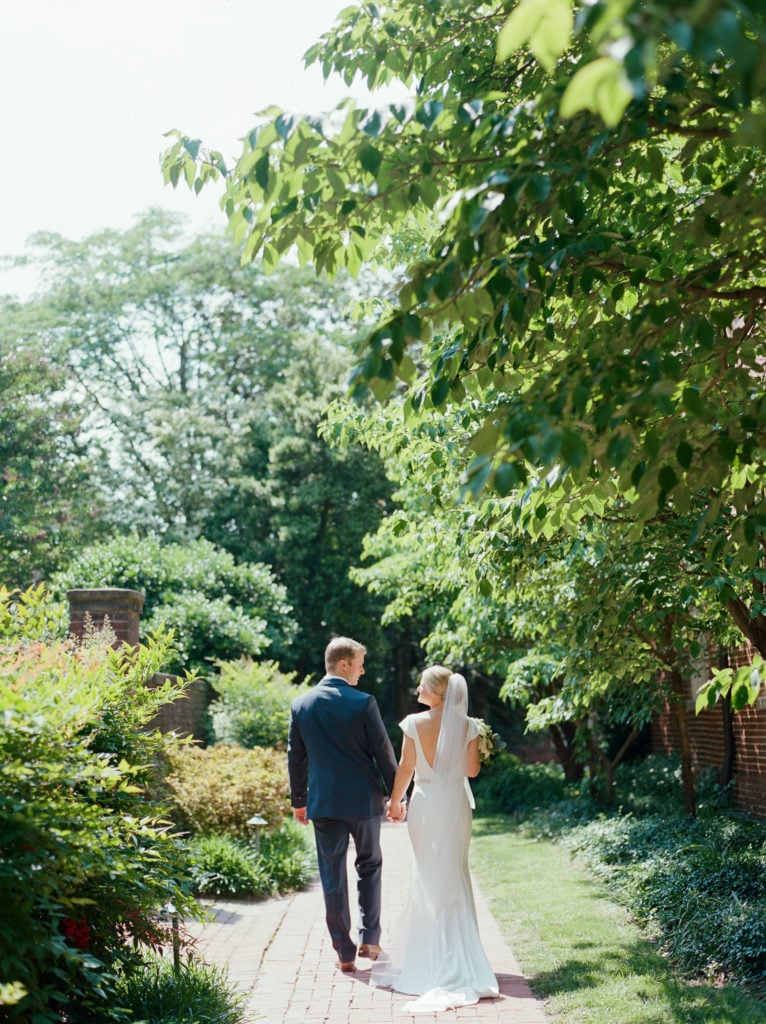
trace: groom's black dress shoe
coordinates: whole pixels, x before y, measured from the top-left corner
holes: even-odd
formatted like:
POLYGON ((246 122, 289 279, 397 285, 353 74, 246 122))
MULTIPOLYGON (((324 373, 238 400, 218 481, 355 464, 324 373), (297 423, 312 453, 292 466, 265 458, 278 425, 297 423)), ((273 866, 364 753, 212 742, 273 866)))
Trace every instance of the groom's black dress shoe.
POLYGON ((346 973, 351 973, 355 972, 356 968, 355 961, 346 961, 348 962, 340 961, 335 965, 343 972, 346 973))
POLYGON ((380 944, 364 944, 359 947, 358 952, 359 956, 368 958, 373 961, 379 957, 381 950, 380 944))

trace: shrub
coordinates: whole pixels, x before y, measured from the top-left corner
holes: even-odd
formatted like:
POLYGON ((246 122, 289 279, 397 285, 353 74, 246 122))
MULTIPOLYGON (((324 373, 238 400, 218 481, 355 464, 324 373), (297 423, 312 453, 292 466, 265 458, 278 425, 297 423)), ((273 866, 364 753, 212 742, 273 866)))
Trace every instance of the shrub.
POLYGON ((222 835, 200 836, 193 841, 191 848, 191 867, 195 890, 200 896, 217 897, 257 898, 274 895, 275 889, 253 846, 246 842, 222 835))
POLYGON ((313 845, 309 844, 306 828, 289 818, 280 829, 266 836, 261 844, 261 859, 269 876, 278 892, 283 893, 299 889, 306 885, 315 872, 315 858, 313 845))
POLYGON ((246 821, 256 813, 267 819, 269 829, 276 829, 290 813, 289 786, 285 754, 269 749, 258 748, 250 750, 239 747, 217 745, 206 749, 190 746, 175 749, 169 756, 169 773, 163 781, 173 806, 171 814, 176 825, 194 834, 225 834, 246 839, 253 834, 246 821))
POLYGON ((115 586, 132 588, 145 594, 145 605, 141 628, 143 638, 159 631, 172 630, 176 639, 175 657, 163 670, 170 672, 194 671, 200 674, 210 673, 213 661, 247 655, 258 655, 269 648, 278 656, 284 653, 296 630, 286 599, 286 591, 267 566, 260 564, 237 564, 231 554, 202 539, 184 545, 164 543, 157 536, 141 537, 118 537, 84 550, 66 572, 55 577, 55 586, 62 592, 71 587, 115 586))
POLYGON ((228 985, 225 969, 190 959, 182 963, 176 972, 171 962, 157 957, 143 963, 140 967, 122 975, 118 982, 116 996, 131 1015, 131 1020, 148 1024, 230 1024, 244 1024, 244 994, 236 992, 228 985))
POLYGON ((766 827, 753 823, 714 819, 693 823, 669 832, 659 843, 652 856, 641 861, 624 883, 628 904, 637 918, 659 933, 661 945, 669 958, 688 974, 724 975, 744 979, 762 979, 766 970, 766 827))
POLYGON ((192 841, 192 871, 196 892, 202 896, 231 896, 239 898, 259 898, 293 891, 304 886, 313 875, 313 864, 305 836, 292 821, 288 821, 282 828, 264 838, 258 853, 254 844, 226 836, 215 835, 198 837, 192 841))
POLYGON ((262 747, 285 748, 287 740, 291 701, 309 687, 295 684, 296 673, 283 674, 274 662, 254 662, 248 658, 219 664, 219 675, 213 685, 220 696, 210 710, 215 740, 225 744, 237 744, 247 748, 262 747))
POLYGON ((542 763, 526 764, 521 762, 518 757, 502 750, 484 766, 474 785, 477 798, 491 806, 506 813, 518 813, 527 812, 564 798, 569 791, 561 766, 556 763, 542 763))
MULTIPOLYGON (((679 813, 684 814, 684 797, 680 758, 675 753, 668 756, 654 755, 619 765, 615 774, 615 805, 636 815, 679 813)), ((729 793, 717 783, 715 772, 705 769, 697 771, 695 781, 699 812, 722 810, 729 804, 729 793)))
MULTIPOLYGON (((3 971, 5 1020, 41 1023, 59 1021, 61 1004, 67 1002, 69 1020, 75 1011, 102 1021, 123 1019, 110 998, 115 968, 135 956, 130 939, 156 944, 160 937, 154 911, 170 900, 188 917, 198 910, 181 880, 185 873, 185 848, 145 793, 157 756, 177 742, 171 737, 145 731, 145 726, 165 701, 179 696, 183 688, 169 684, 151 691, 144 684, 166 658, 166 648, 159 642, 128 654, 103 646, 94 635, 89 644, 35 642, 33 635, 45 616, 16 614, 6 598, 1 615, 3 637, 0 643, 0 764, 0 959, 3 971)), ((17 599, 18 607, 40 600, 37 592, 17 599)))

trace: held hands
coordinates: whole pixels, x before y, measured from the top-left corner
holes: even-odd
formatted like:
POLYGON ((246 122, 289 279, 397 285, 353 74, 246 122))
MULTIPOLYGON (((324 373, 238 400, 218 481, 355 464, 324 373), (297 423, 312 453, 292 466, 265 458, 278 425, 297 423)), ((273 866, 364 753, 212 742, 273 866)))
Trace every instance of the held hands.
POLYGON ((386 818, 394 823, 402 821, 406 818, 407 808, 407 801, 403 800, 396 802, 389 801, 386 802, 386 818))

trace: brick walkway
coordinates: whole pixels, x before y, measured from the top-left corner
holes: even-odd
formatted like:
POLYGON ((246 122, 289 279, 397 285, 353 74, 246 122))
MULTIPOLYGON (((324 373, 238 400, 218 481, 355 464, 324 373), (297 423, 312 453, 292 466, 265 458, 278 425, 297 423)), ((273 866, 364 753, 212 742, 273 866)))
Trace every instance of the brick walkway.
MULTIPOLYGON (((411 997, 371 986, 365 960, 357 960, 358 969, 354 975, 344 975, 334 967, 336 959, 326 931, 321 891, 318 882, 295 896, 258 903, 216 902, 211 908, 215 919, 205 925, 193 924, 188 929, 195 938, 198 951, 209 961, 228 965, 229 980, 248 993, 248 1021, 264 1024, 407 1024, 431 1020, 501 1024, 547 1024, 542 1004, 534 998, 479 889, 474 885, 482 941, 499 983, 500 997, 481 1000, 479 1004, 439 1014, 404 1015, 399 1008, 411 997)), ((386 908, 399 908, 411 877, 411 852, 406 826, 387 823, 382 829, 383 866, 383 942, 385 946, 386 908)), ((349 890, 355 896, 355 883, 349 890)))

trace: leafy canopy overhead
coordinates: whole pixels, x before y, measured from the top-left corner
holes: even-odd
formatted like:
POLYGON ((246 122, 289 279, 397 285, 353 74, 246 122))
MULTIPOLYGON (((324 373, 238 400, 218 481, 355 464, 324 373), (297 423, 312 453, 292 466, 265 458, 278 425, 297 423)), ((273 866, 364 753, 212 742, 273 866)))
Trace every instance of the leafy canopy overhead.
POLYGON ((766 473, 760 443, 766 421, 762 344, 766 241, 765 160, 766 24, 760 4, 735 0, 673 3, 613 0, 468 4, 457 0, 396 1, 350 6, 306 58, 350 81, 359 74, 374 88, 396 79, 412 89, 412 100, 363 111, 348 101, 327 117, 296 117, 272 108, 246 138, 243 156, 232 166, 180 134, 164 158, 165 177, 174 184, 183 176, 194 189, 223 176, 223 207, 248 259, 260 255, 268 268, 291 250, 329 274, 383 257, 391 232, 418 225, 423 246, 404 271, 389 312, 368 336, 353 386, 385 398, 401 381, 409 392, 406 412, 464 402, 483 411, 465 484, 476 493, 489 483, 503 496, 530 483, 525 515, 540 517, 577 500, 622 497, 642 522, 670 503, 683 514, 701 488, 708 522, 720 507, 735 508, 734 545, 746 561, 753 561, 766 514, 757 499, 766 473))

